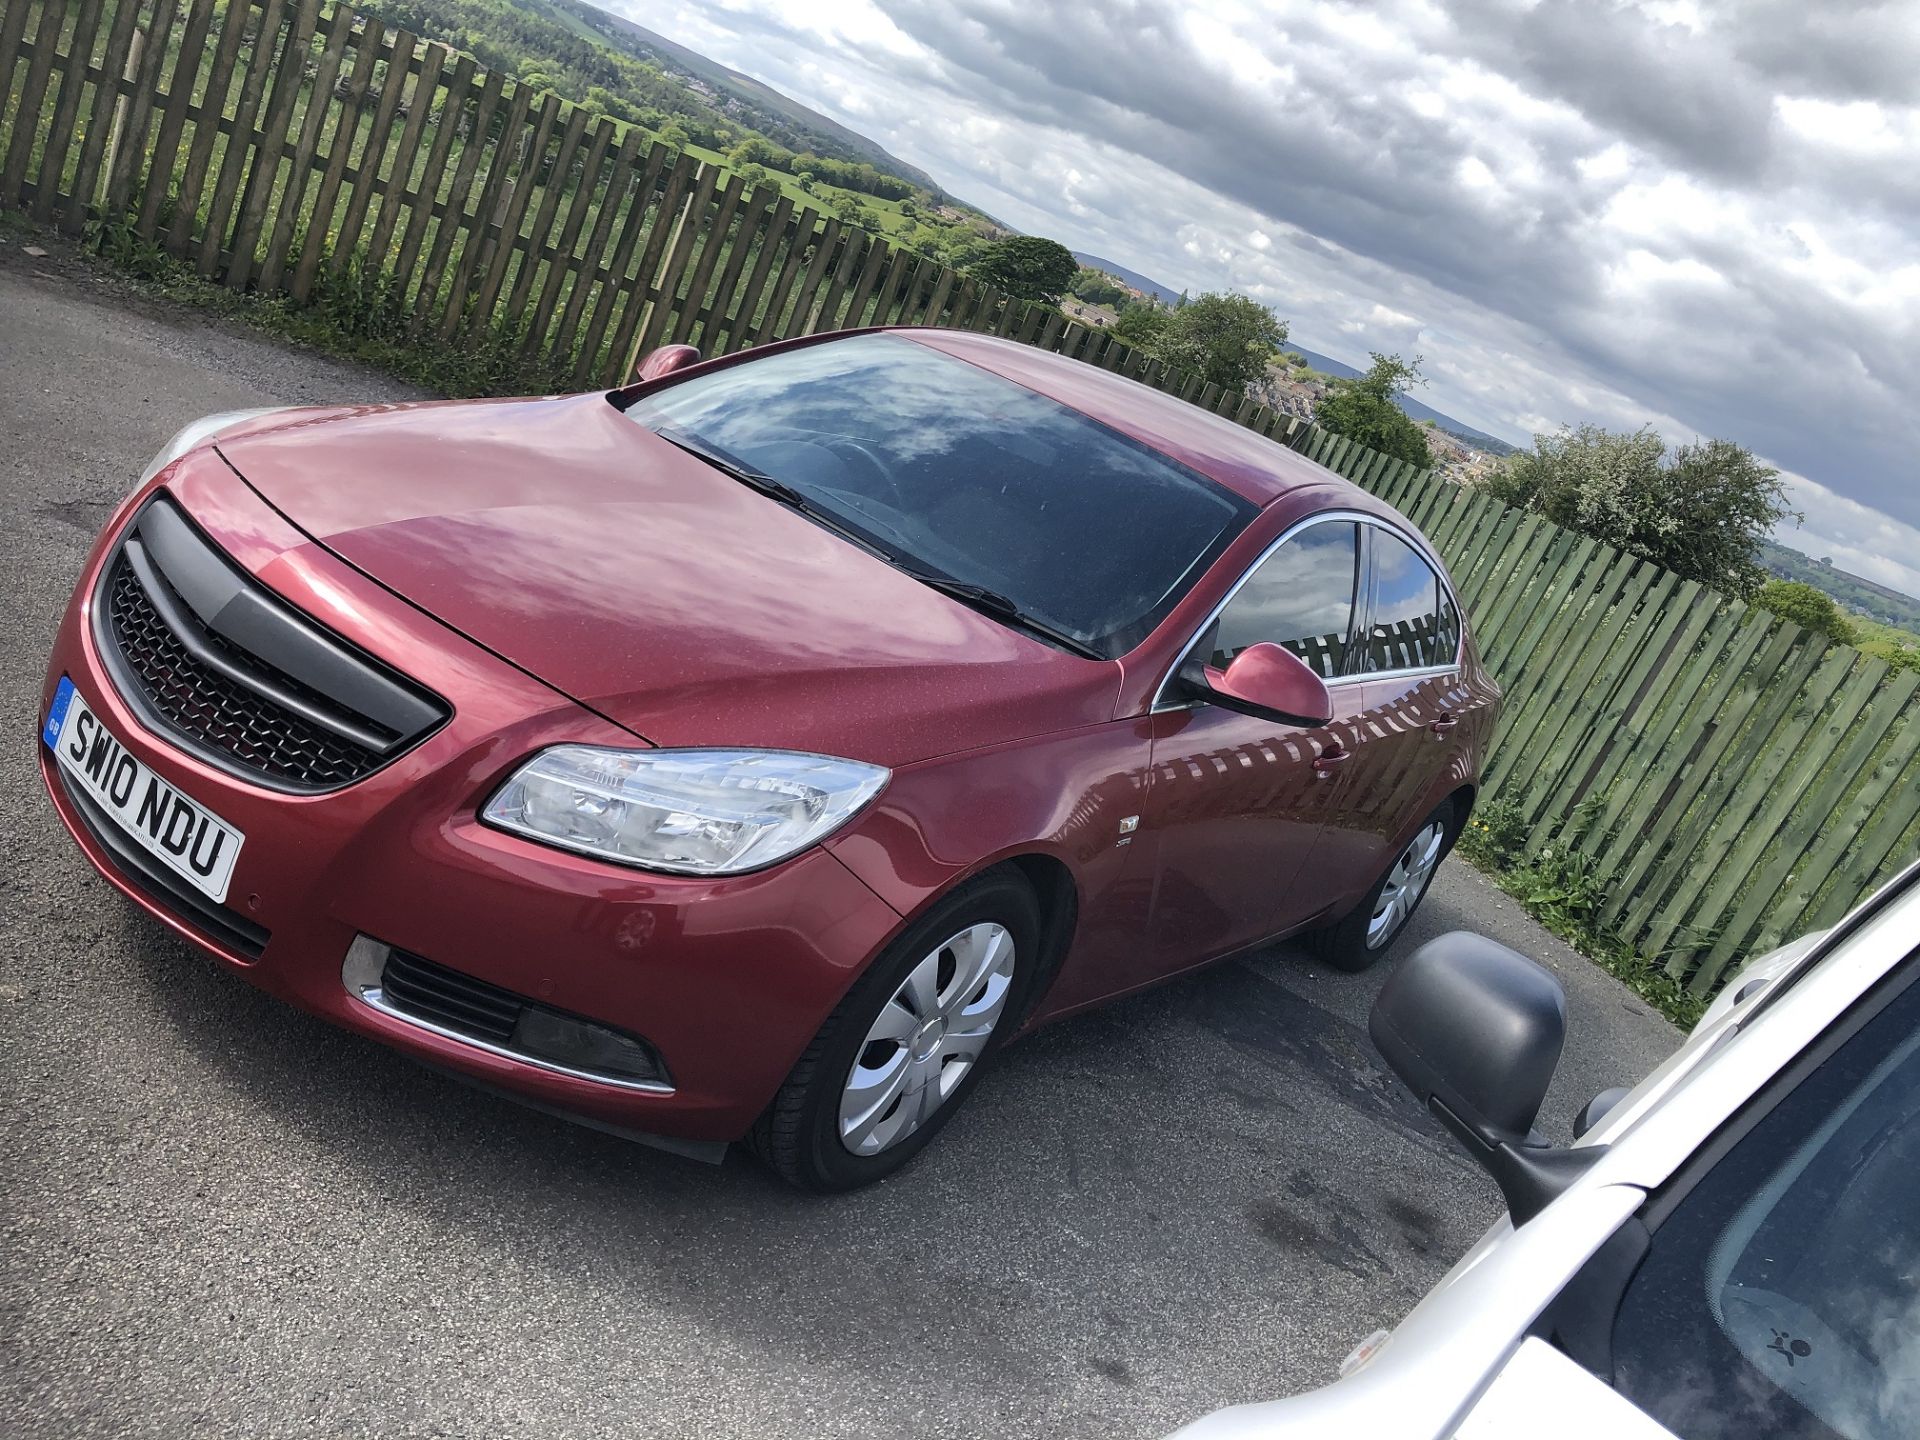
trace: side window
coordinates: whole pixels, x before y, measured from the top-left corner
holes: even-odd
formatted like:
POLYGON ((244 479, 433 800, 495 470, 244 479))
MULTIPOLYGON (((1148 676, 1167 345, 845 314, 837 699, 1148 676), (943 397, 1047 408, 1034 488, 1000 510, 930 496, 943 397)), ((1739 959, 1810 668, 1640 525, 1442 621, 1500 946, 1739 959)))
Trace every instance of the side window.
POLYGON ((1372 599, 1371 626, 1366 640, 1365 669, 1370 672, 1423 668, 1452 662, 1454 649, 1442 647, 1441 632, 1445 627, 1441 606, 1443 590, 1434 571, 1414 550, 1388 531, 1375 527, 1372 532, 1372 599))
POLYGON ((1294 652, 1321 676, 1330 678, 1343 672, 1355 598, 1358 545, 1357 524, 1347 521, 1329 521, 1306 528, 1271 554, 1247 580, 1221 614, 1210 637, 1198 647, 1210 665, 1224 669, 1234 656, 1254 643, 1275 642, 1294 652))
POLYGON ((1890 1440, 1913 1435, 1920 1402, 1920 1305, 1913 1277, 1920 1272, 1920 984, 1910 984, 1782 1098, 1708 1169, 1655 1230, 1650 1250, 1625 1291, 1613 1330, 1615 1388, 1685 1440, 1890 1440))

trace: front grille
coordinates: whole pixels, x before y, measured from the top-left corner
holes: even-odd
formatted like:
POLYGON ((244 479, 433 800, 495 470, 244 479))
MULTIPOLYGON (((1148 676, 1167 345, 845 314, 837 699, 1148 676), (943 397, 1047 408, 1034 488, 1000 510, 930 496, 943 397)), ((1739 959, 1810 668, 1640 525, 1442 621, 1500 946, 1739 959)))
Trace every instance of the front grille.
POLYGON ((391 1006, 403 1013, 453 1031, 500 1046, 507 1046, 528 1000, 509 991, 397 949, 390 953, 382 974, 381 989, 391 1006))
POLYGON ((320 792, 353 783, 377 769, 445 722, 446 705, 318 627, 239 571, 162 496, 140 513, 106 571, 98 605, 104 653, 124 694, 203 759, 278 789, 320 792))
MULTIPOLYGON (((109 579, 108 614, 114 640, 147 703, 184 734, 260 774, 314 788, 329 788, 355 781, 380 766, 380 752, 329 732, 196 660, 163 621, 125 557, 117 559, 109 579)), ((233 649, 213 636, 223 654, 233 649)))

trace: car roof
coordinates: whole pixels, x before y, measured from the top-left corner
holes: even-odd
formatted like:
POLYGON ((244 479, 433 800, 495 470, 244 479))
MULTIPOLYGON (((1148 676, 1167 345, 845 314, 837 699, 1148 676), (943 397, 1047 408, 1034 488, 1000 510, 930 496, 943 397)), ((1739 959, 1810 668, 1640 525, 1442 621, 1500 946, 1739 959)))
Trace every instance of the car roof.
POLYGON ((1147 385, 1088 364, 1006 338, 950 329, 900 328, 889 331, 988 370, 1080 412, 1176 460, 1262 508, 1305 488, 1333 491, 1328 503, 1391 514, 1367 493, 1322 466, 1241 425, 1147 385))

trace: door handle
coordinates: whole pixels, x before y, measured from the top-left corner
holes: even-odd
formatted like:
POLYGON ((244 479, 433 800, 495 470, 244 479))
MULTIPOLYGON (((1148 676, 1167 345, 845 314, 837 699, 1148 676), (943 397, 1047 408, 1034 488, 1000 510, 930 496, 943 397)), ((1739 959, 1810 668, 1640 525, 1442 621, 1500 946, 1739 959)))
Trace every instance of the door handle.
POLYGON ((1317 757, 1313 763, 1317 778, 1329 778, 1337 767, 1352 758, 1352 753, 1336 742, 1330 748, 1317 757))
POLYGON ((1459 722, 1459 717, 1451 713, 1444 713, 1429 726, 1430 730, 1438 735, 1444 736, 1456 728, 1459 722))

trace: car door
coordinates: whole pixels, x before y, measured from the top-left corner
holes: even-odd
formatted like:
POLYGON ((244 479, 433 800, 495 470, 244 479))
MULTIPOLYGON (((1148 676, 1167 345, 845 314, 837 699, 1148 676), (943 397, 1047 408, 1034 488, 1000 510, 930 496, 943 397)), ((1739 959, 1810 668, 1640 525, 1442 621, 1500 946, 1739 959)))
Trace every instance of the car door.
MULTIPOLYGON (((1250 716, 1200 701, 1181 686, 1175 673, 1150 719, 1152 780, 1143 803, 1142 830, 1153 839, 1156 880, 1144 963, 1163 973, 1278 932, 1314 911, 1316 901, 1295 885, 1345 781, 1335 731, 1342 718, 1337 712, 1332 726, 1302 727, 1250 716)), ((1360 557, 1358 523, 1352 516, 1315 517, 1291 528, 1245 576, 1183 656, 1223 668, 1241 649, 1264 640, 1284 645, 1328 680, 1345 674, 1353 642, 1360 557)))
POLYGON ((1335 687, 1345 693, 1343 709, 1354 718, 1350 775, 1340 808, 1331 815, 1319 850, 1326 882, 1356 894, 1374 881, 1391 860, 1386 851, 1420 821, 1458 719, 1458 654, 1460 638, 1457 606, 1447 584, 1412 544, 1387 526, 1369 522, 1361 527, 1363 557, 1362 608, 1350 676, 1335 687))

